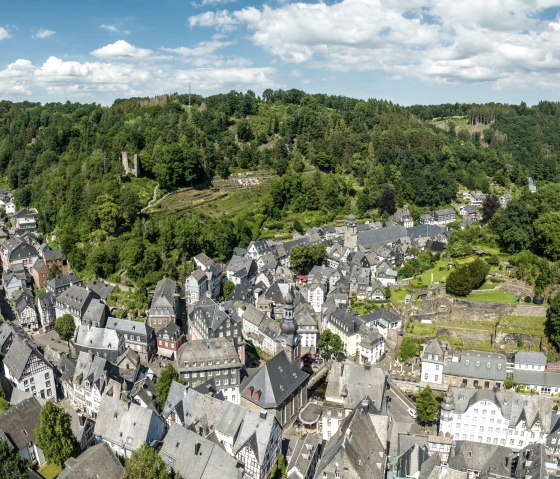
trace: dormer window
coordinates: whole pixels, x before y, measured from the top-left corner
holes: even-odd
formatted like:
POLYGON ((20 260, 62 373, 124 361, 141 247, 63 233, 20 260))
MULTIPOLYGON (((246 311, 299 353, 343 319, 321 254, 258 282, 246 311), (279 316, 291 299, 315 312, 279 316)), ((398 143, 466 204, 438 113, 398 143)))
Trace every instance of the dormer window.
POLYGON ((470 361, 468 360, 470 359, 466 359, 465 361, 465 365, 468 366, 469 366, 470 361))

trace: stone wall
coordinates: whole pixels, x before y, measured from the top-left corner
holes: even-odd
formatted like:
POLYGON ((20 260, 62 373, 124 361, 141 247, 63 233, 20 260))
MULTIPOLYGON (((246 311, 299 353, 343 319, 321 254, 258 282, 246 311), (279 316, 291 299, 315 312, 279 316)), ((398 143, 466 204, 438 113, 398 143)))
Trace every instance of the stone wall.
POLYGON ((484 330, 478 330, 455 328, 437 327, 437 337, 446 336, 464 341, 466 343, 473 343, 480 342, 491 341, 492 337, 492 331, 484 330))

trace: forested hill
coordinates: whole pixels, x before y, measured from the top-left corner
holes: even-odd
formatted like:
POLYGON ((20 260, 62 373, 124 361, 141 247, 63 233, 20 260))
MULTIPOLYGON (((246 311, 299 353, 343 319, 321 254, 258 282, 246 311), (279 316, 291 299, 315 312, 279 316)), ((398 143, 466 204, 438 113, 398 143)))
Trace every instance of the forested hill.
POLYGON ((558 165, 560 104, 546 102, 533 107, 500 105, 454 105, 401 107, 385 101, 308 94, 298 91, 266 91, 260 99, 251 92, 221 94, 208 97, 175 95, 146 99, 117 100, 111 107, 78 103, 50 104, 0 102, 0 174, 6 187, 14 189, 18 207, 32 205, 40 210, 40 231, 60 244, 76 270, 107 276, 124 271, 131 279, 153 283, 163 272, 177 277, 183 260, 203 249, 217 257, 227 257, 233 247, 259 235, 259 229, 266 219, 282 220, 289 211, 320 211, 327 220, 352 211, 362 216, 375 216, 383 184, 396 193, 397 203, 411 205, 415 212, 450 204, 460 187, 490 192, 491 188, 508 191, 513 183, 524 187, 527 176, 551 182, 559 182, 558 165), (159 193, 206 182, 239 170, 268 171, 280 175, 254 209, 236 217, 205 217, 194 211, 179 223, 168 215, 141 215, 140 208, 148 202, 157 181, 159 193), (139 155, 144 178, 136 179, 122 175, 121 151, 139 155))

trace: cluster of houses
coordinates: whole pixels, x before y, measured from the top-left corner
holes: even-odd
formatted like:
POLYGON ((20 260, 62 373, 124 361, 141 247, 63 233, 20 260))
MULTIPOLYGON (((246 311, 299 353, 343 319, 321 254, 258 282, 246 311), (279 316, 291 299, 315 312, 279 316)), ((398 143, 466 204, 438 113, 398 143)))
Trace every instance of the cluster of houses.
POLYGON ((268 479, 283 450, 287 454, 287 478, 316 479, 454 478, 496 477, 537 478, 550 476, 560 453, 560 418, 552 410, 552 394, 560 392, 560 380, 538 353, 517 353, 512 364, 502 355, 468 351, 455 356, 449 345, 433 339, 422 353, 422 382, 445 392, 437 436, 417 432, 413 421, 393 413, 388 390, 393 386, 387 372, 376 366, 402 328, 402 318, 385 304, 387 288, 397 281, 396 268, 422 250, 441 251, 448 245, 444 219, 414 226, 409 211, 400 208, 386 224, 359 224, 352 215, 342 227, 313 228, 289 242, 254 241, 245 249, 237 248, 227 265, 200 254, 193 258, 195 268, 182 285, 165 276, 150 294, 150 306, 144 321, 113 318, 106 302, 114 287, 101 279, 86 285, 73 273, 60 255, 39 242, 34 232, 27 230, 29 209, 0 246, 5 278, 3 286, 19 320, 0 323, 0 387, 7 392, 11 407, 0 416, 0 435, 29 463, 42 464, 46 461, 34 434, 44 401, 56 401, 70 416, 80 455, 68 460, 59 477, 120 478, 124 470, 118 457, 127 457, 144 444, 154 447, 172 474, 195 479, 222 477, 268 479), (320 355, 318 338, 327 329, 342 339, 344 357, 322 358, 327 387, 323 399, 308 397, 315 372, 302 366, 320 355), (67 313, 73 317, 76 329, 69 354, 37 346, 28 332, 51 329, 56 319, 67 313), (295 246, 324 243, 327 255, 325 264, 314 266, 306 276, 292 273, 289 254, 295 246), (157 364, 173 364, 182 382, 173 382, 165 398, 157 398, 157 364), (17 309, 18 297, 26 294, 36 312, 34 321, 17 309), (351 311, 352 301, 379 303, 370 313, 360 316, 351 311), (507 379, 541 394, 529 395, 505 389, 507 379), (224 282, 234 283, 230 298, 222 298, 224 282), (44 290, 34 306, 32 286, 44 290))

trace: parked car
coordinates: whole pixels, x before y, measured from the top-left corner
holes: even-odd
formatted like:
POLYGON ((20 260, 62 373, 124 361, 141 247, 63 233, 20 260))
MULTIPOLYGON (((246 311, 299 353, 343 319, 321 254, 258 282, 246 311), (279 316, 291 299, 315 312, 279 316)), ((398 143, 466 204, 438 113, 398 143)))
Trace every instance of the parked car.
POLYGON ((415 419, 416 419, 417 415, 416 417, 416 410, 412 408, 408 408, 408 414, 415 419))

